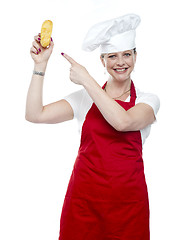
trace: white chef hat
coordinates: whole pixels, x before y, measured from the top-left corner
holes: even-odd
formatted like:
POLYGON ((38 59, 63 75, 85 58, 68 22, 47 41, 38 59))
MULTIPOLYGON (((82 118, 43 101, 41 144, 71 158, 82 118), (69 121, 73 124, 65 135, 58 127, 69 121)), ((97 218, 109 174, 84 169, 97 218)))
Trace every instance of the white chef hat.
POLYGON ((123 16, 109 20, 96 24, 90 28, 84 40, 82 45, 82 49, 86 51, 92 51, 99 47, 100 47, 101 54, 102 53, 109 53, 130 50, 136 47, 135 44, 135 40, 136 32, 135 30, 139 24, 141 20, 139 16, 135 14, 128 14, 123 16))

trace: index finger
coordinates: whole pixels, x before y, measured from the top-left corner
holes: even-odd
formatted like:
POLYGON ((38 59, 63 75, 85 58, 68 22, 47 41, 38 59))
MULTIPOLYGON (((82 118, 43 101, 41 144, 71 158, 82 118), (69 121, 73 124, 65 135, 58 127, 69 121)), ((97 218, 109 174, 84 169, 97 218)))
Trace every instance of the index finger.
POLYGON ((70 63, 72 65, 77 64, 77 62, 72 58, 66 54, 65 53, 61 53, 70 63))

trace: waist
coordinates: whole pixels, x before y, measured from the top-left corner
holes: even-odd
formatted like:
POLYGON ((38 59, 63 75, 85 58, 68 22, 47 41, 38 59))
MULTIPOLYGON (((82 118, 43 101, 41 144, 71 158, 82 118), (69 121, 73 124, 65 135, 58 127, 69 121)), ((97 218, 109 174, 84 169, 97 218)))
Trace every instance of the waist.
POLYGON ((109 173, 107 174, 114 173, 124 173, 134 171, 144 171, 144 167, 143 158, 140 156, 131 156, 126 157, 126 156, 122 158, 121 155, 119 158, 117 157, 114 158, 109 156, 106 158, 100 155, 92 155, 88 154, 88 155, 84 152, 79 151, 74 166, 79 167, 83 167, 93 171, 101 174, 104 173, 109 173))

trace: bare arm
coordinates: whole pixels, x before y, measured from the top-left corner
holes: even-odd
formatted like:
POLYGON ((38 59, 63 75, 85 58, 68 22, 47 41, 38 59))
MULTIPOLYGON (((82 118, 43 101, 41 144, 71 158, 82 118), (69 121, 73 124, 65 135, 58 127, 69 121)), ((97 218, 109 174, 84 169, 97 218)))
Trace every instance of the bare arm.
MULTIPOLYGON (((73 119, 73 111, 70 105, 67 101, 63 99, 59 101, 43 106, 43 88, 44 76, 33 74, 32 77, 27 96, 26 109, 25 117, 28 121, 36 123, 57 123, 73 119)), ((33 46, 31 49, 31 55, 34 61, 34 69, 35 71, 44 72, 46 71, 48 60, 52 52, 54 45, 52 41, 49 47, 50 48, 44 49, 40 44, 40 40, 38 40, 39 36, 35 36, 35 41, 33 42, 33 46)))
POLYGON ((79 64, 66 54, 63 56, 69 61, 71 65, 70 78, 72 82, 83 85, 86 90, 92 99, 99 109, 106 121, 118 131, 133 131, 140 130, 144 128, 148 125, 154 122, 155 118, 154 113, 152 107, 148 105, 143 103, 139 103, 129 110, 127 111, 122 107, 106 93, 96 81, 91 77, 87 71, 83 66, 79 64))
POLYGON ((108 96, 106 92, 101 88, 93 78, 92 78, 88 81, 84 81, 84 86, 87 91, 101 112, 104 117, 116 130, 121 131, 135 131, 140 130, 144 128, 148 125, 154 122, 155 118, 153 110, 150 106, 144 103, 140 103, 136 105, 127 111, 122 107, 114 100, 108 96))

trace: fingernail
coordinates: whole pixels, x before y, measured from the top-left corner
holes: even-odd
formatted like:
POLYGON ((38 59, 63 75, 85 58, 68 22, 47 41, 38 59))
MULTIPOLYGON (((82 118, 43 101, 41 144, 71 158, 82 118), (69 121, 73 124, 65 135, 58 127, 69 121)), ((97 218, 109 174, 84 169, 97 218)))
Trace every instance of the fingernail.
POLYGON ((61 54, 62 55, 64 55, 63 51, 61 54))
POLYGON ((53 41, 52 37, 51 36, 51 41, 53 41))
POLYGON ((38 50, 37 53, 38 55, 38 50))
POLYGON ((41 39, 42 38, 38 38, 39 42, 41 39))
POLYGON ((39 52, 41 52, 41 49, 39 47, 39 52))

